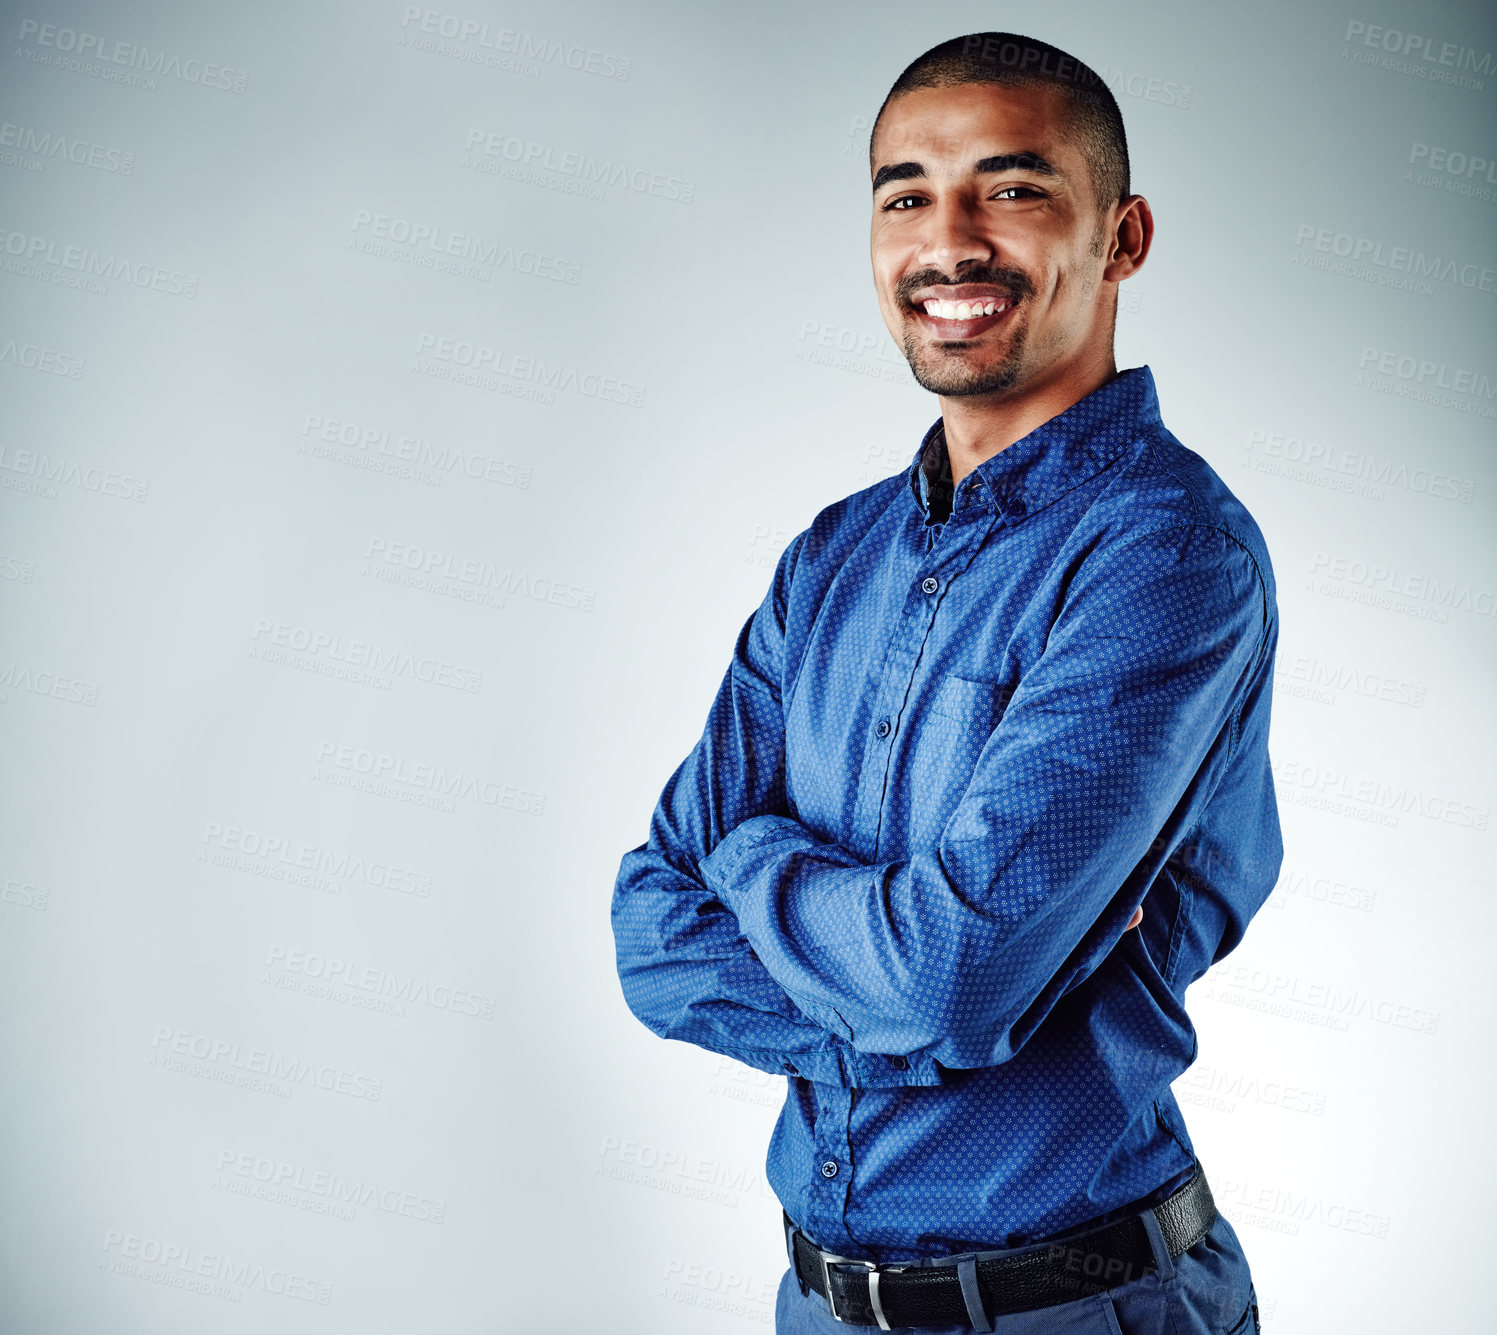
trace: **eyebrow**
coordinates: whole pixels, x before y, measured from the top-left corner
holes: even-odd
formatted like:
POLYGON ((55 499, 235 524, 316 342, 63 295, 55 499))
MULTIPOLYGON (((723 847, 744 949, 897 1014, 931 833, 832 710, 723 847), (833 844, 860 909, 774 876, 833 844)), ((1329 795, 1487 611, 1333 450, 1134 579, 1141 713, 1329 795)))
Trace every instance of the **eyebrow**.
MULTIPOLYGON (((1032 171, 1038 174, 1056 176, 1062 175, 1052 164, 1038 154, 1028 150, 1017 153, 996 155, 979 160, 972 170, 977 174, 994 174, 1016 169, 1032 171)), ((892 181, 923 178, 927 175, 922 163, 912 161, 880 167, 873 178, 872 189, 875 193, 884 185, 892 181)))

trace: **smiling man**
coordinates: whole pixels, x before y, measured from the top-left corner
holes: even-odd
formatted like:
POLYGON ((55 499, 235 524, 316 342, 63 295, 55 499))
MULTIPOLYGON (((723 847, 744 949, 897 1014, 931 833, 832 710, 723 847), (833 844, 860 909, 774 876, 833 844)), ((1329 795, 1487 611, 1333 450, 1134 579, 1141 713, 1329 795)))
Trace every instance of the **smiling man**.
POLYGON ((941 411, 904 472, 827 506, 785 549, 761 606, 744 623, 700 740, 664 787, 645 843, 624 855, 611 902, 620 976, 628 1006, 651 1029, 789 1078, 767 1165, 783 1208, 788 1263, 775 1313, 779 1332, 835 1331, 845 1324, 952 1332, 1247 1332, 1259 1327, 1249 1268, 1230 1225, 1217 1212, 1170 1086, 1197 1054, 1184 990, 1235 946, 1277 879, 1282 850, 1266 744, 1278 618, 1271 565, 1257 525, 1212 469, 1165 428, 1148 367, 1117 371, 1112 346, 1118 287, 1145 263, 1154 229, 1148 202, 1131 192, 1122 117, 1101 79, 1075 58, 1033 38, 988 32, 950 40, 921 56, 896 80, 872 132, 872 269, 885 322, 941 411))

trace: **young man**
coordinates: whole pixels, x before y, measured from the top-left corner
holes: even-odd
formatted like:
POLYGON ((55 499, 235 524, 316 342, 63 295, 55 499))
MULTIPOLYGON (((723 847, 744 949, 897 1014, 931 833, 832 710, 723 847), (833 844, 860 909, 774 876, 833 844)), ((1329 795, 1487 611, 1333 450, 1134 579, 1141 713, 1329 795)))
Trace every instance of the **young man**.
POLYGON ((1235 946, 1277 879, 1282 848, 1266 747, 1277 622, 1273 575, 1259 528, 1213 470, 1163 427, 1149 368, 1116 371, 1112 345, 1118 286, 1145 262, 1154 228, 1148 202, 1129 192, 1127 149, 1117 104, 1091 69, 1043 42, 995 32, 954 39, 922 55, 894 83, 871 137, 873 274, 887 327, 942 410, 906 471, 830 505, 786 547, 761 607, 745 622, 701 739, 664 787, 646 842, 624 856, 611 903, 620 977, 629 1007, 650 1029, 788 1076, 788 1094, 769 1147, 768 1178, 784 1207, 788 1262, 776 1309, 779 1331, 835 1331, 842 1323, 926 1331, 1250 1332, 1259 1324, 1248 1266, 1229 1223, 1217 1213, 1170 1088, 1196 1052, 1185 987, 1235 946))

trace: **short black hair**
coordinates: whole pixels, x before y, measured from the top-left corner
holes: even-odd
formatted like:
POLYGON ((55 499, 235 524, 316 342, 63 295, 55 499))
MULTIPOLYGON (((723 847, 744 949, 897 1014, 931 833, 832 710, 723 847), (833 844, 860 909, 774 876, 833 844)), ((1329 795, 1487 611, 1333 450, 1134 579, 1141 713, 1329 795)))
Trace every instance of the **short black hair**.
POLYGON ((1116 101, 1102 77, 1079 59, 1044 41, 1013 33, 983 32, 948 39, 916 58, 896 80, 882 104, 870 136, 870 167, 878 123, 890 102, 899 95, 919 89, 983 83, 1057 87, 1065 91, 1068 114, 1067 130, 1078 139, 1089 167, 1099 210, 1104 210, 1130 194, 1128 150, 1122 116, 1116 101))

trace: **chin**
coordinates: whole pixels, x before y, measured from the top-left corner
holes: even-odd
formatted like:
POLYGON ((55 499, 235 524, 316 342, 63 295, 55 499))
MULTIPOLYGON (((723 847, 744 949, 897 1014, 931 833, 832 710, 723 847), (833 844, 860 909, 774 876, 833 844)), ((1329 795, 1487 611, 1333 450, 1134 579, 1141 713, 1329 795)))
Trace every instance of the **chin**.
POLYGON ((979 342, 917 345, 911 338, 903 349, 916 381, 929 392, 945 397, 961 397, 1004 392, 1011 389, 1024 378, 1026 370, 1024 358, 1025 331, 1020 327, 998 347, 984 346, 979 342))
POLYGON ((928 362, 910 363, 916 382, 928 391, 946 397, 957 397, 1007 391, 1022 378, 1023 368, 1014 359, 1002 359, 978 365, 943 360, 938 366, 928 362))

